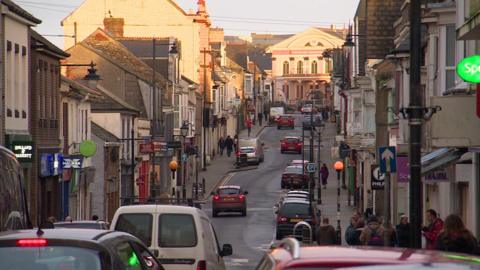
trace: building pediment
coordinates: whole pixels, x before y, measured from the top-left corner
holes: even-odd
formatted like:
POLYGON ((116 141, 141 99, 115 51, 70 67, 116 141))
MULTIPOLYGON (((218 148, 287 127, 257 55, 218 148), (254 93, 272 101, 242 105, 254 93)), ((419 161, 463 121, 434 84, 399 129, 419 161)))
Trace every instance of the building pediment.
POLYGON ((278 53, 281 54, 285 51, 322 51, 326 49, 332 48, 341 47, 344 42, 343 35, 343 30, 338 30, 318 28, 311 28, 303 32, 297 34, 283 41, 272 46, 267 49, 270 52, 274 54, 278 53))

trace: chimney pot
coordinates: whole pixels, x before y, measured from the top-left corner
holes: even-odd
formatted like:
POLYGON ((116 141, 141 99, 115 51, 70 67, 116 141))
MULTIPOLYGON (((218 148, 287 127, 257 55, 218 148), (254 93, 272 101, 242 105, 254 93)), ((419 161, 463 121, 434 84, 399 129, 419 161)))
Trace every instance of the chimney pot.
POLYGON ((103 22, 105 31, 107 32, 115 38, 124 36, 124 19, 122 18, 104 18, 103 22))

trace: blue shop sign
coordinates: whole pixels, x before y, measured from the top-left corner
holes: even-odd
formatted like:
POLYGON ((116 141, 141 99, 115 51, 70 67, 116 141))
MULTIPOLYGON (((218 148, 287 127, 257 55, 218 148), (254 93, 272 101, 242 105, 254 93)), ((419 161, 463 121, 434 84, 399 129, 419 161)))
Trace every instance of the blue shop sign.
POLYGON ((62 169, 63 155, 59 153, 52 154, 48 153, 49 154, 43 154, 41 155, 40 164, 40 176, 43 177, 56 176, 61 174, 62 173, 62 169))

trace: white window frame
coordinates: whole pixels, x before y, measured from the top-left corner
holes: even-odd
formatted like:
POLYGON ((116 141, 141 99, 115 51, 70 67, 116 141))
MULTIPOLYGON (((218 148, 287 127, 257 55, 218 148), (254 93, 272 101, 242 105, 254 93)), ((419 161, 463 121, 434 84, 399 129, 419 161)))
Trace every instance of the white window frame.
MULTIPOLYGON (((455 75, 453 85, 455 85, 456 79, 455 69, 455 65, 451 66, 447 66, 447 27, 452 26, 455 30, 455 24, 444 25, 440 26, 440 39, 438 43, 439 45, 439 58, 440 84, 440 89, 438 89, 436 95, 441 96, 447 89, 447 72, 453 72, 455 75)), ((452 51, 456 52, 456 48, 452 51)), ((456 59, 455 57, 454 55, 454 59, 456 59)))

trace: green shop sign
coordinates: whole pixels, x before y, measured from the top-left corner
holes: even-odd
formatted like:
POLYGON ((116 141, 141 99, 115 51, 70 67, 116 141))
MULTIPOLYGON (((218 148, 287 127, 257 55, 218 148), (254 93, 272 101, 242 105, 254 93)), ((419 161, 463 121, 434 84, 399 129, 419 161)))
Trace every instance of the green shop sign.
POLYGON ((464 81, 472 83, 480 83, 480 55, 474 55, 463 59, 457 66, 456 71, 458 76, 464 80, 464 81))

